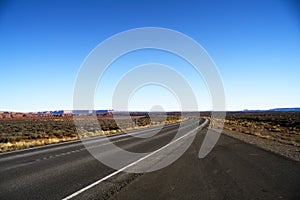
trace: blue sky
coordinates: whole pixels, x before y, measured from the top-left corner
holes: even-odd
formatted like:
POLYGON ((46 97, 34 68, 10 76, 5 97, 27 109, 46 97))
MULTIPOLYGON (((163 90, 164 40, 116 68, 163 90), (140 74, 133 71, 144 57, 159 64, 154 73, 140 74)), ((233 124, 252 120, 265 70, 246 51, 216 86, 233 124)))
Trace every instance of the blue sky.
MULTIPOLYGON (((33 111, 67 109, 72 109, 73 90, 76 77, 82 63, 88 54, 101 42, 111 36, 125 30, 142 27, 163 27, 179 31, 193 38, 206 49, 216 64, 222 77, 225 90, 227 110, 264 109, 283 107, 300 107, 299 77, 300 67, 300 4, 295 1, 274 0, 252 1, 194 1, 174 0, 124 1, 120 0, 80 1, 13 1, 0 1, 0 90, 1 94, 0 105, 0 110, 19 111, 33 111)), ((211 105, 209 95, 201 78, 197 77, 188 64, 178 58, 167 53, 148 50, 131 54, 118 60, 106 74, 95 95, 95 109, 110 108, 112 89, 124 72, 137 65, 149 62, 155 62, 171 65, 189 81, 197 96, 200 110, 211 110, 211 105)), ((178 109, 175 98, 166 90, 152 85, 139 90, 129 103, 131 110, 149 110, 153 104, 161 104, 165 110, 174 110, 178 109), (158 98, 152 99, 153 94, 158 98)))

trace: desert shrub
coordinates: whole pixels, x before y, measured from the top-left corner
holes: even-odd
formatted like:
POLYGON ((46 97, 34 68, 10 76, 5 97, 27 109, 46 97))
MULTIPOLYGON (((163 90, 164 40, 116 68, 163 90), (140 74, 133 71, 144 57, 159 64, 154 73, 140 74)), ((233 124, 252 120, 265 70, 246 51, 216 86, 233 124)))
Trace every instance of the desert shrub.
POLYGON ((53 135, 58 138, 62 138, 63 136, 62 132, 54 132, 53 135))

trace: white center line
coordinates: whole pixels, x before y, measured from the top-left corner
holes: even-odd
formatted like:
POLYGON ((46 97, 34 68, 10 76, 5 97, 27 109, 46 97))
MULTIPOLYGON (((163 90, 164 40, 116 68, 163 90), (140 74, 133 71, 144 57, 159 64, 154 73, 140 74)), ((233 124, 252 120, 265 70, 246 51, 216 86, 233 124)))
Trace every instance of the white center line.
POLYGON ((180 137, 172 142, 171 142, 157 150, 145 156, 130 164, 110 174, 95 182, 81 189, 66 197, 61 200, 67 200, 72 198, 93 187, 104 181, 113 176, 136 164, 145 159, 149 157, 174 143, 187 136, 194 132, 196 130, 200 130, 207 124, 208 120, 206 119, 205 118, 205 122, 201 125, 195 129, 180 137))

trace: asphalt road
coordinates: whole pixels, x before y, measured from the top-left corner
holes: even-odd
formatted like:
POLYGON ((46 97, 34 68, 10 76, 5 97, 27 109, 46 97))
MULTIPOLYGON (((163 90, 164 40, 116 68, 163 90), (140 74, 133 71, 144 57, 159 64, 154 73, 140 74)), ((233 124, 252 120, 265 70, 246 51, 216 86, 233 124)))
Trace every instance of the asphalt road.
MULTIPOLYGON (((91 155, 80 142, 75 142, 45 147, 5 154, 0 154, 0 173, 1 179, 0 190, 0 199, 61 199, 74 194, 73 199, 206 199, 300 199, 300 163, 296 162, 258 148, 227 136, 222 135, 211 153, 203 159, 198 158, 199 149, 207 130, 203 129, 198 131, 192 144, 184 154, 176 161, 170 165, 157 171, 142 174, 120 173, 102 164, 91 155), (83 191, 87 186, 92 186, 83 191), (109 177, 100 182, 105 177, 109 177)), ((123 149, 135 152, 150 152, 164 147, 173 139, 178 129, 178 124, 165 127, 157 134, 150 138, 140 139, 125 135, 112 136, 110 140, 123 149)), ((154 155, 136 164, 137 167, 144 167, 150 164, 156 166, 180 147, 180 141, 170 145, 162 151, 162 157, 154 155)), ((100 137, 87 140, 87 144, 106 145, 100 137)), ((193 120, 186 122, 183 129, 187 134, 191 132, 193 120)), ((151 134, 151 130, 138 130, 136 134, 151 134)), ((107 157, 114 157, 114 151, 106 151, 107 157)))
MULTIPOLYGON (((51 145, 40 148, 35 148, 27 150, 0 154, 0 175, 1 179, 0 188, 0 199, 61 199, 102 178, 116 171, 96 160, 86 149, 82 143, 80 141, 61 144, 51 145)), ((134 131, 131 133, 141 136, 151 134, 159 129, 161 131, 154 136, 149 138, 138 138, 125 134, 120 134, 110 137, 110 141, 122 148, 134 152, 151 152, 169 143, 174 137, 180 124, 174 124, 163 127, 156 127, 148 129, 134 131)), ((103 137, 99 137, 85 140, 86 144, 95 148, 106 145, 107 141, 103 141, 103 137)), ((183 129, 186 133, 193 128, 189 126, 195 122, 190 120, 184 123, 183 129)), ((100 152, 109 157, 114 157, 114 152, 107 148, 106 152, 100 152)), ((128 164, 133 160, 127 160, 128 164)))
MULTIPOLYGON (((277 199, 300 199, 300 163, 261 149, 249 144, 244 143, 236 139, 223 135, 220 138, 217 144, 209 155, 203 159, 198 158, 199 148, 203 140, 205 130, 201 130, 197 135, 193 143, 186 153, 171 165, 158 171, 144 174, 138 177, 125 187, 119 191, 112 195, 110 199, 118 200, 153 199, 268 199, 272 200, 277 199)), ((94 188, 94 195, 98 188, 94 188)))

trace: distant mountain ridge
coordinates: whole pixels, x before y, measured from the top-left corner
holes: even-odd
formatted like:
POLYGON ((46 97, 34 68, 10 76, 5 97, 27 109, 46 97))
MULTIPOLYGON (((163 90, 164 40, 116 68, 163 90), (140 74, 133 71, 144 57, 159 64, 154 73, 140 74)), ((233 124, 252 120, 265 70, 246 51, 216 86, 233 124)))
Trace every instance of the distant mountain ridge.
POLYGON ((270 111, 300 111, 300 107, 298 108, 280 108, 270 109, 270 111))
POLYGON ((250 110, 246 109, 242 111, 246 112, 300 112, 300 107, 296 107, 294 108, 277 108, 265 110, 250 110))
MULTIPOLYGON (((60 114, 89 114, 94 113, 98 114, 112 112, 117 112, 122 113, 122 111, 115 111, 111 109, 106 109, 108 110, 63 110, 51 111, 35 112, 38 114, 60 114)), ((300 107, 295 107, 293 108, 278 108, 263 110, 250 110, 246 109, 242 111, 246 112, 300 112, 300 107)), ((128 112, 137 113, 147 113, 147 111, 130 111, 128 112)), ((198 111, 201 112, 208 112, 206 111, 198 111)), ((229 112, 233 112, 231 111, 226 111, 229 112)), ((170 112, 174 112, 173 111, 170 111, 170 112)), ((178 111, 174 111, 175 112, 177 112, 178 111)), ((197 110, 196 112, 198 112, 197 110)))
POLYGON ((96 113, 96 114, 112 112, 114 110, 58 110, 54 111, 44 111, 36 112, 32 112, 30 113, 45 114, 51 114, 55 115, 66 114, 83 114, 96 113))
MULTIPOLYGON (((118 113, 123 113, 123 111, 115 111, 112 109, 109 109, 105 110, 62 110, 48 111, 28 112, 20 112, 4 111, 0 111, 0 114, 8 114, 12 113, 21 114, 48 114, 53 115, 72 114, 96 114, 101 114, 113 112, 118 113)), ((293 108, 277 108, 265 110, 249 110, 247 109, 241 111, 243 112, 300 112, 300 107, 295 107, 293 108)), ((128 111, 131 113, 149 113, 146 111, 128 111)), ((212 112, 210 111, 193 111, 196 112, 212 112)), ((225 111, 228 112, 242 112, 240 111, 225 111)), ((181 112, 179 111, 169 111, 172 112, 181 112)))

